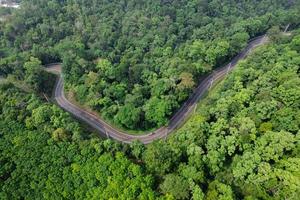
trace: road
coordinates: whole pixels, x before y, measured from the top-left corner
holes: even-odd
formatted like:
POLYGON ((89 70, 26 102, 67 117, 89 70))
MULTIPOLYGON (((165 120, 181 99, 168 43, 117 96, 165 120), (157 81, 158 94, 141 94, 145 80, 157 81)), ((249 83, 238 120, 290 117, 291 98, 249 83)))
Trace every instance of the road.
POLYGON ((20 6, 20 4, 16 3, 7 3, 1 0, 0 1, 0 7, 15 8, 19 8, 20 6))
POLYGON ((143 135, 132 135, 125 132, 117 129, 112 126, 97 116, 73 104, 66 98, 63 90, 64 86, 63 79, 61 71, 61 67, 59 63, 53 64, 47 66, 47 71, 56 72, 59 76, 59 78, 55 90, 54 97, 58 105, 65 110, 70 113, 77 118, 85 122, 98 131, 101 136, 109 138, 125 143, 130 143, 136 140, 138 140, 144 144, 148 144, 156 140, 160 139, 165 138, 170 134, 183 123, 188 116, 193 112, 198 102, 210 88, 214 82, 220 80, 225 77, 228 73, 234 69, 238 62, 243 59, 255 48, 260 45, 264 44, 269 39, 264 35, 250 40, 246 48, 238 55, 228 64, 222 67, 218 68, 208 75, 200 82, 198 86, 190 97, 184 104, 173 116, 170 120, 168 125, 160 128, 150 133, 143 135))

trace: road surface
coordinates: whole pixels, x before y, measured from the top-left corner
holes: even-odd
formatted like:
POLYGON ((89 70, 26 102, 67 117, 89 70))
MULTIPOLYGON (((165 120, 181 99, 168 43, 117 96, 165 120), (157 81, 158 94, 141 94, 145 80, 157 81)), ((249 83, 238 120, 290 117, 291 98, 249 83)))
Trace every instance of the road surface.
POLYGON ((130 143, 136 140, 138 140, 144 144, 148 144, 156 140, 160 139, 165 138, 177 128, 178 128, 193 111, 197 103, 204 95, 206 91, 208 91, 215 81, 220 80, 223 78, 237 65, 238 61, 243 59, 256 47, 264 43, 269 39, 264 35, 250 40, 246 48, 238 55, 228 64, 222 67, 218 68, 208 75, 201 81, 191 96, 184 104, 173 116, 170 120, 168 125, 160 128, 150 133, 143 135, 132 135, 123 131, 117 129, 112 126, 106 122, 102 119, 87 111, 73 104, 65 98, 64 89, 63 91, 64 85, 61 71, 61 67, 59 63, 53 64, 47 66, 47 71, 56 72, 59 76, 59 78, 55 90, 54 97, 58 105, 65 110, 70 113, 77 118, 85 122, 98 131, 101 136, 109 138, 125 143, 130 143))
POLYGON ((19 8, 20 6, 20 4, 16 3, 7 3, 1 0, 0 1, 0 7, 13 8, 19 8))

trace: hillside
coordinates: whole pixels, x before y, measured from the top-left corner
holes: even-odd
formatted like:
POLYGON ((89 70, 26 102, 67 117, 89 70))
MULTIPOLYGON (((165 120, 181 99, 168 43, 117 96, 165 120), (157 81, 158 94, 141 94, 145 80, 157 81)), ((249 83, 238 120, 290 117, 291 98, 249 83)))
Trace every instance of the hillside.
MULTIPOLYGON (((96 111, 106 120, 118 127, 131 130, 147 130, 167 124, 168 120, 193 91, 201 77, 229 60, 244 48, 249 38, 262 34, 272 26, 285 26, 289 23, 296 24, 298 14, 294 8, 294 2, 274 1, 269 0, 250 2, 220 1, 216 0, 212 1, 163 1, 159 0, 151 1, 44 1, 25 0, 11 21, 4 24, 2 30, 2 45, 0 49, 0 55, 6 58, 1 60, 0 69, 4 74, 14 72, 18 78, 23 79, 25 70, 21 64, 28 61, 33 56, 44 64, 60 61, 63 63, 63 71, 66 88, 78 103, 87 106, 96 111), (10 51, 16 51, 17 54, 10 55, 10 51)), ((37 80, 27 80, 33 83, 38 90, 37 80)))
POLYGON ((199 105, 198 110, 186 124, 166 141, 159 141, 146 146, 136 143, 129 146, 119 144, 109 140, 102 141, 93 137, 88 138, 83 128, 68 115, 55 106, 43 103, 38 97, 18 90, 11 85, 1 85, 0 101, 0 150, 1 165, 0 172, 1 198, 6 199, 59 199, 63 198, 70 199, 110 199, 234 199, 296 199, 300 193, 300 153, 299 131, 300 121, 300 80, 299 75, 300 55, 300 29, 291 37, 275 37, 276 41, 257 50, 232 73, 199 105))
POLYGON ((221 1, 217 0, 175 1, 143 1, 137 0, 111 1, 97 0, 91 1, 23 0, 20 9, 12 10, 8 19, 0 23, 0 199, 102 199, 183 200, 187 199, 202 200, 230 200, 247 199, 278 200, 285 199, 298 200, 300 193, 300 56, 299 1, 221 1), (99 137, 99 133, 61 108, 50 99, 55 83, 55 75, 46 72, 43 65, 55 62, 62 62, 63 78, 66 93, 72 94, 77 103, 93 109, 116 127, 135 130, 146 130, 166 124, 171 116, 193 91, 202 77, 229 61, 245 47, 249 39, 265 33, 267 41, 251 51, 225 78, 212 85, 182 126, 167 137, 145 145, 137 141, 127 144, 99 137), (282 32, 288 23, 290 32, 282 32))

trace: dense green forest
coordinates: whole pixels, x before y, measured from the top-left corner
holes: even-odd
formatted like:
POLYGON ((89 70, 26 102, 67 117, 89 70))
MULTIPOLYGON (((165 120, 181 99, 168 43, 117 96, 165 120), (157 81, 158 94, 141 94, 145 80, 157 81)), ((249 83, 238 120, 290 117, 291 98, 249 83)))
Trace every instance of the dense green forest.
POLYGON ((70 0, 66 1, 24 0, 20 9, 0 11, 0 15, 10 15, 0 23, 0 199, 166 199, 223 200, 244 199, 248 200, 263 199, 285 199, 298 200, 300 193, 300 31, 297 27, 300 21, 299 1, 278 1, 188 0, 152 0, 90 1, 70 0), (54 104, 45 100, 43 93, 51 95, 55 77, 43 70, 42 65, 54 62, 63 62, 64 77, 67 90, 75 95, 77 101, 91 107, 116 124, 129 129, 146 129, 167 123, 168 118, 190 94, 201 76, 230 59, 246 45, 247 40, 268 31, 269 42, 255 50, 243 61, 199 103, 198 108, 182 127, 167 138, 147 145, 138 142, 128 145, 101 138, 54 104), (285 34, 280 31, 288 24, 295 31, 285 34), (23 86, 29 86, 32 90, 24 90, 23 86))
POLYGON ((18 90, 11 84, 1 84, 0 92, 0 199, 192 199, 223 200, 238 199, 298 199, 300 192, 300 79, 300 28, 290 36, 276 33, 275 29, 270 32, 271 43, 256 50, 244 61, 221 83, 217 86, 199 106, 197 111, 185 125, 165 141, 158 141, 146 146, 138 143, 124 145, 108 140, 101 140, 86 133, 82 127, 67 114, 54 105, 41 101, 38 96, 18 90))
POLYGON ((41 102, 35 95, 25 94, 9 84, 1 85, 0 102, 0 187, 0 199, 59 199, 63 198, 72 199, 108 199, 114 197, 120 199, 154 199, 154 192, 152 189, 154 181, 153 176, 145 174, 144 169, 131 161, 125 156, 126 148, 109 140, 105 141, 101 141, 95 138, 89 139, 84 137, 83 129, 67 114, 55 106, 41 102))
POLYGON ((39 87, 38 70, 28 70, 23 67, 25 62, 31 62, 31 57, 38 59, 43 64, 59 61, 63 63, 63 69, 66 88, 78 102, 100 112, 101 116, 118 126, 128 129, 148 129, 166 124, 169 118, 189 96, 198 82, 200 77, 228 60, 238 53, 246 44, 248 39, 266 32, 272 25, 282 26, 299 23, 299 13, 295 8, 295 1, 269 0, 257 1, 209 0, 155 0, 149 1, 143 0, 115 0, 111 1, 99 0, 89 1, 73 0, 69 1, 47 0, 23 0, 21 8, 14 13, 11 20, 1 25, 0 57, 4 57, 0 63, 0 73, 8 74, 13 72, 18 79, 25 79, 30 83, 35 84, 35 88, 41 90, 43 86, 39 87))

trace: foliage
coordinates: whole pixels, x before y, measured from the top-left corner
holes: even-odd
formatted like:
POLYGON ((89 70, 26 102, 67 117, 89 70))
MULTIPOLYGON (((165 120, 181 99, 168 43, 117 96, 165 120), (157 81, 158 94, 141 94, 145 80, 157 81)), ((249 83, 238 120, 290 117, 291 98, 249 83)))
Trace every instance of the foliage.
MULTIPOLYGON (((11 61, 14 54, 26 52, 30 53, 24 62, 29 61, 28 57, 34 57, 40 60, 42 64, 59 61, 63 61, 63 71, 67 89, 72 90, 77 100, 97 111, 105 118, 119 126, 129 129, 138 129, 145 130, 161 126, 167 123, 169 118, 188 97, 198 82, 200 76, 204 75, 233 57, 246 45, 248 39, 266 32, 273 25, 281 26, 290 23, 294 24, 299 23, 293 19, 299 17, 299 13, 294 7, 295 2, 278 0, 274 1, 269 0, 245 2, 226 0, 198 0, 164 1, 160 0, 144 1, 131 0, 127 1, 103 1, 99 0, 91 1, 72 0, 68 1, 50 0, 24 0, 20 9, 14 12, 12 18, 1 25, 0 56, 4 58, 0 63, 0 72, 18 74, 20 79, 27 78, 18 73, 24 65, 14 66, 11 61), (137 102, 132 102, 130 97, 140 98, 137 102), (131 114, 127 112, 132 107, 136 107, 131 114)), ((30 82, 38 89, 37 82, 32 74, 30 82)))
POLYGON ((173 174, 169 174, 165 176, 165 179, 161 186, 161 189, 164 194, 168 194, 172 195, 175 199, 187 199, 189 194, 188 195, 188 190, 189 186, 188 181, 181 177, 173 174))
MULTIPOLYGON (((37 96, 19 91, 11 84, 0 84, 0 178, 0 196, 4 199, 10 198, 15 199, 112 199, 257 199, 297 199, 300 193, 300 143, 299 126, 300 84, 299 71, 300 61, 299 52, 297 48, 299 33, 295 32, 295 36, 286 36, 279 38, 254 52, 234 70, 218 88, 211 93, 199 107, 196 113, 188 120, 184 126, 166 140, 161 140, 145 146, 138 142, 126 146, 110 140, 100 140, 88 134, 67 114, 55 106, 41 102, 37 96)), ((31 58, 26 63, 26 76, 34 74, 39 68, 37 59, 31 58)), ((127 96, 128 101, 132 104, 137 101, 135 96, 127 96)), ((133 117, 127 118, 119 114, 116 120, 133 120, 133 117)))
POLYGON ((163 178, 160 188, 165 195, 180 199, 182 195, 189 191, 189 196, 183 198, 206 199, 297 199, 300 193, 299 158, 299 136, 300 122, 299 118, 300 88, 299 67, 300 61, 299 52, 296 46, 299 33, 295 30, 295 35, 274 37, 270 44, 260 48, 249 56, 246 61, 242 61, 238 66, 215 91, 209 95, 199 107, 197 113, 180 129, 165 142, 161 141, 148 145, 143 156, 148 171, 163 178), (176 187, 180 180, 182 187, 176 187), (186 180, 190 185, 186 188, 186 180), (170 186, 172 181, 174 188, 170 186))
POLYGON ((10 85, 1 85, 0 92, 0 164, 0 193, 1 199, 112 199, 154 199, 156 195, 152 188, 153 186, 153 176, 145 174, 143 169, 126 158, 120 146, 108 141, 102 141, 96 138, 84 139, 86 136, 79 124, 73 120, 70 116, 55 106, 48 104, 43 104, 36 96, 22 93, 10 85))
POLYGON ((298 1, 271 1, 239 2, 217 0, 205 1, 139 1, 92 1, 24 0, 20 9, 14 12, 11 19, 0 24, 0 73, 5 76, 11 74, 17 79, 28 83, 39 92, 47 88, 49 79, 41 68, 41 64, 62 60, 65 80, 69 89, 73 88, 80 102, 85 103, 122 126, 133 129, 143 129, 166 124, 168 118, 189 95, 200 76, 232 57, 245 46, 247 40, 265 31, 272 26, 268 33, 271 39, 268 45, 259 48, 237 66, 218 87, 209 93, 207 98, 199 105, 195 114, 176 132, 167 139, 154 142, 146 146, 138 142, 128 145, 108 140, 102 140, 89 133, 66 113, 54 105, 40 101, 38 96, 18 90, 11 84, 0 84, 0 199, 7 199, 267 199, 298 199, 300 194, 300 75, 300 33, 299 28, 290 35, 279 33, 280 25, 290 22, 293 28, 299 21, 299 9, 282 10, 293 6, 298 1))

